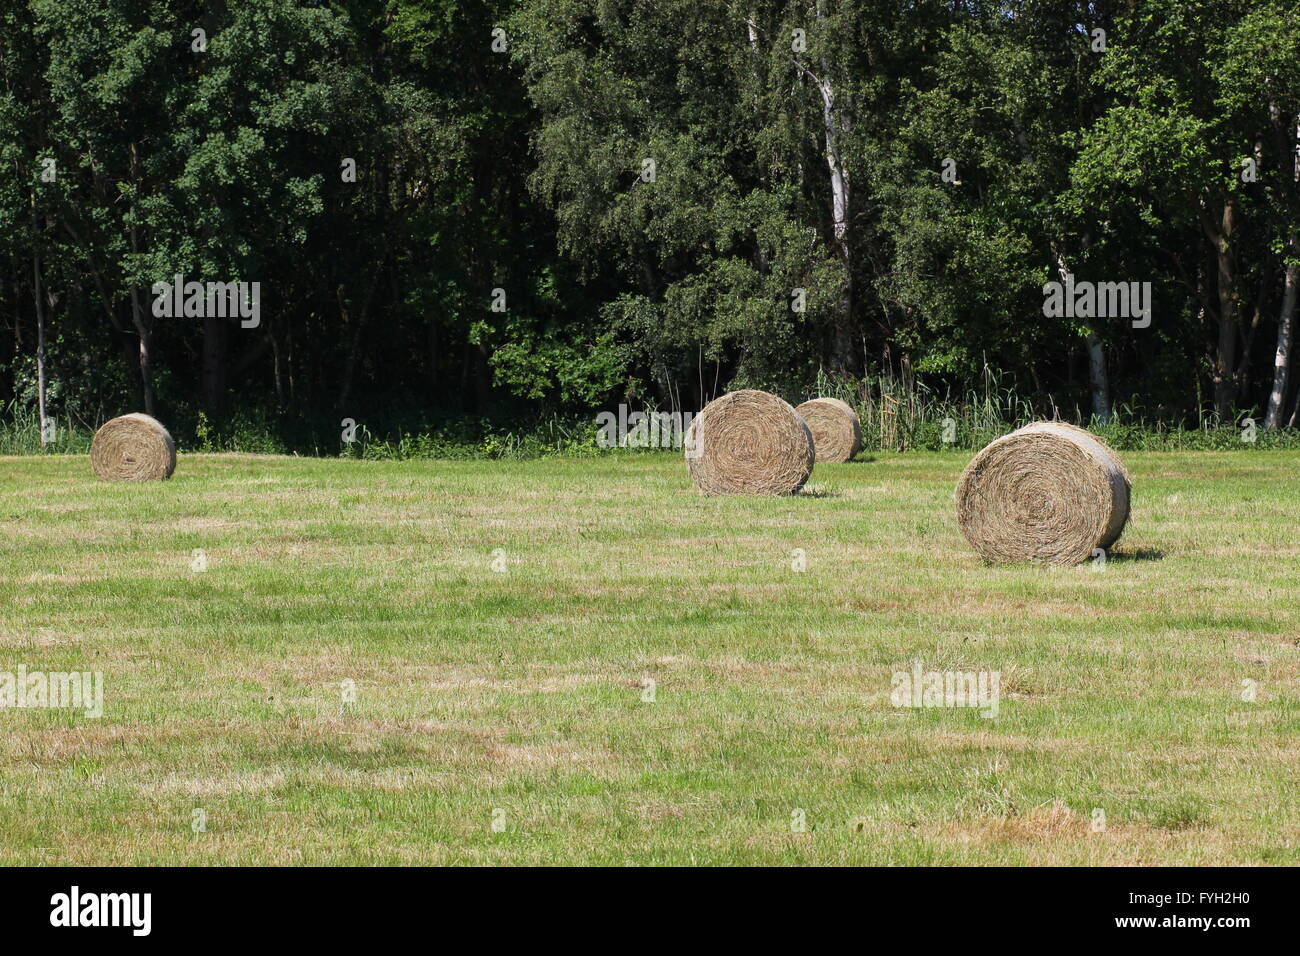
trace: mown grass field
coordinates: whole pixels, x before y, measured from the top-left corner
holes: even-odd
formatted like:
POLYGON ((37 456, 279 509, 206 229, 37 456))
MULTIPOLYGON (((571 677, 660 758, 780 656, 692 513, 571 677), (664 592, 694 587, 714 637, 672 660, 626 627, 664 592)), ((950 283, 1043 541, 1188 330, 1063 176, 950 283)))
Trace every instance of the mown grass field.
POLYGON ((172 481, 146 486, 97 483, 84 457, 0 458, 0 669, 102 671, 104 717, 66 710, 0 709, 0 861, 10 864, 747 864, 1300 864, 1300 453, 1259 452, 1124 454, 1135 481, 1134 522, 1103 569, 986 568, 956 529, 951 492, 968 454, 877 455, 848 465, 818 466, 807 493, 790 499, 701 499, 675 454, 522 462, 375 462, 184 454, 172 481), (994 720, 969 709, 891 707, 891 675, 918 660, 926 670, 1000 671, 1003 698, 994 720), (805 549, 807 571, 792 570, 793 549, 805 549), (207 571, 192 571, 194 549, 205 552, 207 571), (1105 830, 1093 832, 1093 808, 1105 811, 1105 830), (356 702, 343 703, 344 681, 355 682, 356 702))

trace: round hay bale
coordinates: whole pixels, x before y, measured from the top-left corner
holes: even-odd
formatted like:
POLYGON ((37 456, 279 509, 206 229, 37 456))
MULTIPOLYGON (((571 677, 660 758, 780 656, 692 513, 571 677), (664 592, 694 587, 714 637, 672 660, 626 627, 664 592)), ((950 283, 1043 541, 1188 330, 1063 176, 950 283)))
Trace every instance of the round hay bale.
POLYGON ((686 460, 690 476, 701 492, 711 495, 723 494, 783 495, 797 493, 811 474, 815 459, 813 439, 807 425, 789 404, 777 396, 757 390, 742 390, 726 394, 709 403, 692 421, 685 440, 686 460))
POLYGON ((167 429, 151 416, 139 413, 132 413, 109 420, 96 433, 91 444, 90 457, 93 470, 100 479, 108 481, 141 481, 162 480, 172 476, 176 462, 175 444, 167 429))
POLYGON ((849 404, 839 399, 826 397, 821 397, 805 402, 794 409, 803 418, 813 436, 815 447, 816 462, 849 462, 862 448, 862 437, 859 417, 849 404))
POLYGON ((1083 429, 1060 422, 1036 421, 989 444, 975 456, 963 473, 956 492, 958 524, 971 546, 988 561, 1000 563, 1034 561, 1060 565, 1076 564, 1091 557, 1095 549, 1107 549, 1120 537, 1129 517, 1131 483, 1127 472, 1114 451, 1100 438, 1083 429))

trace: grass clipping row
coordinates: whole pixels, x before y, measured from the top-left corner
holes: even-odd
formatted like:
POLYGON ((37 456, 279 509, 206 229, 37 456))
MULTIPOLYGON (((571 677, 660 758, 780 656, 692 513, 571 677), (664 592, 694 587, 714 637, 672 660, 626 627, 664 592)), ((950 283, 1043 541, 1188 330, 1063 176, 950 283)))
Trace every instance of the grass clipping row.
POLYGON ((817 462, 843 463, 852 460, 862 448, 862 435, 859 417, 850 405, 840 399, 825 397, 819 397, 799 405, 795 410, 805 421, 813 437, 817 462))
POLYGON ((1090 558, 1097 549, 1107 549, 1120 537, 1129 517, 1131 481, 1115 452, 1100 438, 1082 429, 1063 422, 1034 422, 989 444, 969 463, 957 487, 957 515, 960 528, 971 546, 986 560, 997 563, 1033 561, 1057 565, 1073 565, 1090 558))
POLYGON ((108 481, 141 481, 162 480, 172 476, 176 462, 175 444, 167 429, 155 419, 145 414, 132 413, 109 420, 96 433, 91 444, 90 457, 93 470, 100 479, 108 481))
POLYGON ((692 480, 701 492, 711 495, 726 494, 783 495, 796 493, 808 479, 815 462, 813 437, 804 421, 789 404, 777 396, 757 390, 742 390, 726 394, 711 402, 694 418, 685 438, 686 463, 692 480))

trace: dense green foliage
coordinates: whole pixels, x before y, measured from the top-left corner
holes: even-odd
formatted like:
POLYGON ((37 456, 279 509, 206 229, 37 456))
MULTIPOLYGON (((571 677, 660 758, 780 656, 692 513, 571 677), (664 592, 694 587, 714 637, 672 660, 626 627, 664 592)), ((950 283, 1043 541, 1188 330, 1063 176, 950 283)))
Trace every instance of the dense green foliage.
POLYGON ((876 381, 958 403, 993 369, 1028 407, 1078 417, 1201 428, 1252 416, 1268 426, 1294 424, 1297 387, 1287 378, 1300 246, 1296 154, 1300 99, 1300 12, 1283 0, 1153 0, 1091 3, 822 0, 392 0, 189 2, 154 0, 12 0, 0 6, 0 391, 13 417, 36 422, 42 376, 47 417, 85 428, 128 409, 153 410, 194 446, 257 433, 277 448, 334 453, 345 416, 374 436, 425 435, 429 449, 461 433, 472 444, 523 421, 581 420, 620 402, 693 410, 730 386, 766 386, 797 402, 831 380, 869 406, 876 381), (254 329, 224 317, 156 317, 151 286, 178 274, 199 281, 259 281, 263 310, 254 329), (1082 282, 1151 282, 1152 319, 1045 317, 1043 285, 1068 270, 1082 282))

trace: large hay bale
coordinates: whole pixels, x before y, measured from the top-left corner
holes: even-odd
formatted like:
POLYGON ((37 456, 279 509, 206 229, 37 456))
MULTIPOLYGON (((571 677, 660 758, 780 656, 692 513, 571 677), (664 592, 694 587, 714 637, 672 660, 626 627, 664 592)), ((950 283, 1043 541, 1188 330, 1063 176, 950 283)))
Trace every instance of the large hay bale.
POLYGON ((1095 549, 1107 549, 1120 537, 1129 517, 1131 481, 1119 458, 1103 440, 1083 429, 1060 422, 1036 421, 989 444, 967 466, 956 489, 958 524, 971 546, 987 560, 994 562, 1036 561, 1060 565, 1076 564, 1091 557, 1095 549))
POLYGON ((693 482, 705 494, 785 495, 797 492, 807 480, 813 468, 815 457, 812 435, 805 423, 790 405, 779 397, 757 390, 741 390, 729 393, 709 403, 692 422, 685 440, 687 466, 693 482))
POLYGON ((815 447, 816 462, 849 462, 862 448, 862 435, 859 417, 850 405, 838 398, 820 397, 808 401, 796 407, 795 411, 803 418, 813 436, 815 447))
POLYGON ((167 429, 151 416, 139 413, 131 413, 110 420, 97 431, 92 442, 90 457, 93 470, 100 479, 108 481, 145 481, 166 479, 172 474, 176 463, 175 445, 167 429))

